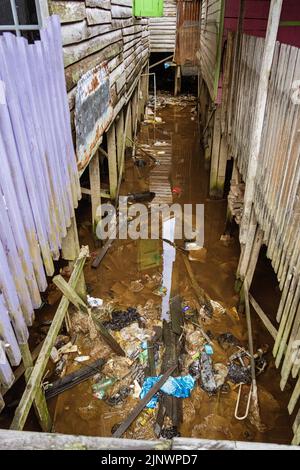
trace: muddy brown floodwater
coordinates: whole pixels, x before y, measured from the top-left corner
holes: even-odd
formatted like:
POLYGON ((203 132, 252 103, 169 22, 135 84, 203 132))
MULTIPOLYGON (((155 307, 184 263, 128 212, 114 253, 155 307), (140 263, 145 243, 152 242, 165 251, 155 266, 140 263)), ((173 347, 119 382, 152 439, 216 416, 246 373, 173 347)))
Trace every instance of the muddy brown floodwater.
MULTIPOLYGON (((213 363, 227 365, 230 355, 237 350, 232 344, 225 348, 217 339, 221 334, 230 333, 247 349, 247 334, 245 318, 236 311, 238 298, 234 290, 235 276, 239 255, 239 243, 236 235, 227 245, 219 240, 224 230, 226 211, 226 200, 216 201, 208 199, 209 172, 200 143, 200 128, 195 110, 196 102, 179 98, 157 109, 162 122, 154 126, 151 122, 142 125, 138 140, 144 151, 138 150, 137 155, 147 161, 147 166, 137 169, 131 159, 127 161, 125 179, 121 189, 121 194, 156 189, 156 202, 170 200, 180 203, 205 204, 205 248, 198 260, 190 261, 196 279, 212 300, 223 306, 225 310, 216 308, 212 317, 203 318, 204 329, 211 335, 214 352, 213 363), (144 152, 149 152, 161 161, 161 166, 154 166, 144 152), (175 193, 170 192, 176 187, 175 193)), ((279 387, 279 376, 272 359, 272 339, 258 321, 254 319, 254 350, 265 344, 269 344, 269 351, 266 356, 268 364, 266 370, 257 378, 262 422, 265 426, 264 433, 257 430, 251 411, 246 421, 237 421, 234 416, 238 390, 232 382, 216 394, 210 395, 197 384, 189 398, 183 400, 183 420, 178 430, 183 437, 244 440, 288 444, 292 441, 291 422, 287 413, 287 393, 281 393, 279 387)), ((162 269, 161 245, 157 259, 158 266, 144 270, 142 265, 140 241, 118 240, 113 245, 97 270, 93 270, 88 263, 85 269, 85 275, 90 295, 101 298, 106 302, 121 310, 131 307, 137 308, 144 318, 144 329, 150 333, 154 326, 162 326, 161 315, 161 297, 157 295, 162 269)), ((95 377, 58 396, 55 414, 55 432, 80 435, 111 436, 113 426, 123 421, 140 399, 131 395, 120 404, 112 406, 106 401, 93 397, 92 386, 100 377, 95 377)), ((106 365, 102 372, 107 377, 122 378, 128 373, 130 364, 126 358, 121 360, 99 339, 92 341, 83 327, 78 336, 78 344, 81 355, 90 355, 90 362, 100 357, 106 358, 106 365)), ((172 294, 177 294, 191 306, 196 299, 181 254, 177 252, 173 269, 172 294)), ((155 439, 154 427, 157 410, 148 413, 144 411, 128 430, 124 437, 155 439)), ((79 233, 82 244, 88 244, 94 252, 91 234, 89 205, 83 201, 79 213, 79 233)), ((185 375, 191 362, 191 346, 186 342, 181 359, 181 374, 185 375)), ((69 354, 68 372, 78 369, 73 356, 69 354)), ((186 337, 197 330, 186 321, 185 326, 186 337)), ((113 332, 124 348, 128 346, 122 338, 122 332, 113 332)), ((123 381, 123 385, 130 386, 130 377, 123 381)), ((183 240, 177 240, 178 246, 183 246, 183 240)), ((247 384, 244 388, 245 395, 249 390, 247 384)), ((157 363, 161 363, 162 350, 157 363)))

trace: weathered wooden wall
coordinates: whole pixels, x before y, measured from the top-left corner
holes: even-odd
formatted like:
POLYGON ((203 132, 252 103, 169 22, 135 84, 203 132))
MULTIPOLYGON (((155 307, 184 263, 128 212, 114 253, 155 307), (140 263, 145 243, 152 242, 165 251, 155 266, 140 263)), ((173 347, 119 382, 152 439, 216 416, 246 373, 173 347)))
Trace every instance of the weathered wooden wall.
POLYGON ((150 44, 151 52, 168 52, 172 53, 175 49, 176 35, 177 8, 177 4, 176 0, 164 0, 164 17, 152 18, 149 19, 150 38, 150 44))
POLYGON ((83 0, 69 1, 49 0, 50 13, 58 14, 61 20, 64 49, 65 70, 70 110, 73 119, 77 83, 84 74, 102 62, 107 61, 110 74, 112 104, 114 108, 113 120, 128 101, 137 84, 137 79, 149 56, 149 41, 148 18, 133 18, 133 0, 83 0))
MULTIPOLYGON (((299 94, 295 82, 300 76, 300 49, 277 42, 268 88, 267 104, 264 119, 263 133, 255 181, 252 221, 248 232, 246 250, 252 250, 251 242, 254 238, 255 227, 263 233, 263 242, 267 247, 267 255, 270 259, 274 270, 277 276, 282 294, 277 316, 278 330, 273 351, 276 361, 276 366, 281 368, 281 388, 285 389, 289 376, 298 379, 289 404, 289 412, 293 413, 299 404, 300 392, 300 362, 299 358, 300 334, 300 232, 299 228, 300 216, 300 141, 299 137, 300 119, 299 94)), ((229 155, 234 157, 243 180, 247 183, 247 172, 250 154, 250 145, 252 132, 255 125, 254 119, 259 76, 264 47, 265 39, 244 35, 242 41, 240 58, 235 72, 234 90, 229 90, 222 102, 223 130, 228 142, 229 155)), ((241 261, 239 269, 244 276, 248 268, 243 266, 245 255, 241 261)), ((297 431, 294 442, 300 444, 299 423, 295 427, 297 431)), ((228 75, 233 77, 233 70, 227 70, 228 75)), ((231 62, 228 67, 233 67, 231 62)))
POLYGON ((206 83, 212 100, 216 99, 219 76, 220 71, 222 47, 222 41, 224 22, 224 12, 225 0, 203 0, 201 11, 200 54, 201 74, 206 83))
POLYGON ((176 50, 174 59, 177 65, 193 67, 196 67, 200 65, 200 22, 201 0, 179 0, 177 3, 177 19, 176 42, 176 50))

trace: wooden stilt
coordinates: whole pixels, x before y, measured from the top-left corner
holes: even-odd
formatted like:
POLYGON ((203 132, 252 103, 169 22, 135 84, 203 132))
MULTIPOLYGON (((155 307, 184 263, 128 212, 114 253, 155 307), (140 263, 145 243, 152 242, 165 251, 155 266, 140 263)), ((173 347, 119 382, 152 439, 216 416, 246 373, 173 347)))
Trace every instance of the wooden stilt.
POLYGON ((97 151, 92 159, 89 164, 89 172, 90 182, 91 194, 92 216, 92 223, 94 236, 95 236, 98 223, 100 219, 100 213, 98 209, 101 204, 101 196, 100 167, 99 154, 97 151))
POLYGON ((257 227, 257 223, 254 211, 252 211, 251 220, 247 238, 244 246, 242 246, 242 250, 239 262, 239 264, 237 272, 237 278, 241 279, 243 281, 246 275, 252 251, 254 239, 256 234, 257 227))
POLYGON ((119 172, 119 176, 117 190, 116 197, 117 201, 118 201, 120 190, 122 180, 122 176, 124 171, 125 165, 125 156, 126 144, 128 132, 128 128, 130 121, 130 107, 127 107, 125 119, 125 125, 123 134, 122 151, 121 158, 121 162, 119 172))
POLYGON ((247 278, 249 289, 251 286, 255 270, 263 241, 264 232, 257 225, 257 228, 252 248, 252 250, 249 263, 247 270, 246 276, 247 278))
POLYGON ((108 155, 109 177, 110 191, 111 199, 115 201, 116 195, 118 181, 117 160, 116 134, 115 129, 115 123, 112 123, 107 133, 107 141, 108 155))
POLYGON ((128 148, 133 146, 133 138, 132 140, 133 135, 132 130, 132 112, 131 103, 128 103, 127 113, 128 117, 128 122, 126 134, 126 146, 124 147, 128 148))
MULTIPOLYGON (((72 269, 74 267, 74 263, 78 256, 80 251, 80 245, 78 235, 77 225, 75 217, 71 219, 71 225, 67 231, 67 236, 63 239, 62 244, 62 255, 63 259, 69 261, 69 265, 72 269)), ((79 295, 84 299, 86 299, 86 287, 83 273, 81 273, 79 280, 76 285, 76 290, 79 295)))
POLYGON ((215 112, 215 116, 214 123, 212 144, 211 161, 210 184, 210 197, 215 198, 219 198, 222 191, 221 188, 218 188, 218 173, 220 153, 221 139, 221 109, 219 105, 215 112))
MULTIPOLYGON (((263 232, 258 226, 253 224, 251 227, 253 228, 253 231, 251 229, 251 238, 249 241, 249 245, 244 248, 243 255, 244 257, 241 264, 241 268, 240 275, 243 282, 247 281, 248 288, 250 289, 258 259, 263 240, 263 232), (252 237, 253 232, 254 233, 254 240, 252 237), (251 244, 251 239, 253 240, 251 244)), ((239 312, 243 311, 244 307, 244 289, 241 289, 240 293, 239 312)))
POLYGON ((123 139, 124 127, 124 113, 123 109, 122 109, 119 114, 118 118, 116 121, 116 130, 117 150, 118 169, 120 173, 120 171, 122 156, 123 139))
POLYGON ((220 149, 217 179, 218 198, 223 198, 224 194, 224 189, 226 173, 228 157, 228 149, 226 136, 224 134, 221 136, 220 149))
POLYGON ((174 95, 175 97, 179 95, 181 91, 181 68, 178 64, 175 69, 175 80, 174 95))
MULTIPOLYGON (((50 432, 52 427, 52 422, 47 405, 46 401, 45 396, 40 386, 37 390, 33 405, 42 430, 45 432, 50 432)), ((27 383, 30 376, 34 365, 32 356, 29 348, 28 343, 19 345, 22 356, 23 363, 25 368, 25 377, 27 383)))

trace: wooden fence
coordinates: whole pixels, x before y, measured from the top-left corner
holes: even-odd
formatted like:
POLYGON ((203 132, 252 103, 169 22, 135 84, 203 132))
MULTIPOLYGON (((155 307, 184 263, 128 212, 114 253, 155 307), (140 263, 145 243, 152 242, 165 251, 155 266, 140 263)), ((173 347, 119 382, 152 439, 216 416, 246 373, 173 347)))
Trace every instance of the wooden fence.
MULTIPOLYGON (((262 141, 255 180, 255 193, 253 203, 255 225, 251 225, 248 234, 248 240, 254 240, 255 226, 262 232, 262 241, 267 247, 267 254, 277 275, 282 294, 277 316, 278 330, 273 351, 277 367, 281 367, 281 388, 284 389, 289 377, 298 378, 288 408, 291 415, 294 411, 300 395, 300 360, 299 356, 300 334, 300 236, 299 224, 300 206, 299 200, 300 190, 300 109, 296 83, 300 78, 300 49, 277 42, 268 88, 268 95, 265 115, 262 141)), ((229 70, 225 71, 233 88, 224 91, 222 106, 224 119, 223 127, 229 146, 230 155, 234 157, 243 179, 247 184, 247 171, 249 159, 249 148, 254 122, 256 100, 261 62, 264 48, 264 39, 244 35, 242 39, 239 58, 236 70, 231 69, 233 61, 228 64, 229 70)), ((295 443, 300 444, 299 412, 294 428, 295 434, 295 443)))
MULTIPOLYGON (((27 344, 28 328, 34 320, 34 309, 40 308, 41 302, 40 292, 45 290, 47 286, 46 276, 54 275, 54 260, 59 258, 62 241, 66 235, 81 195, 76 161, 72 139, 68 102, 64 72, 60 23, 58 17, 52 17, 49 21, 47 28, 41 31, 41 40, 30 46, 24 38, 8 34, 0 36, 0 241, 0 391, 4 391, 12 385, 14 377, 11 367, 19 364, 21 360, 20 345, 27 344)), ((4 404, 0 394, 0 409, 4 404)))

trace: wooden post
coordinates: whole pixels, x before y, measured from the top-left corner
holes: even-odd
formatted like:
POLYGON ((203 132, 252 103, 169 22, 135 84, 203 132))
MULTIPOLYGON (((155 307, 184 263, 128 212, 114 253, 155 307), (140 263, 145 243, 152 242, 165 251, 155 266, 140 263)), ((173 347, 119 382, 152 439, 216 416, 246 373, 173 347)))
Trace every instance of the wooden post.
MULTIPOLYGON (((37 394, 53 347, 58 334, 60 330, 67 311, 69 306, 69 302, 64 296, 59 305, 39 355, 28 380, 24 393, 16 410, 14 418, 10 428, 14 430, 21 430, 23 429, 32 404, 37 394)), ((81 251, 78 258, 75 263, 73 271, 70 278, 69 283, 72 288, 75 288, 81 275, 88 254, 88 250, 85 246, 81 251)))
POLYGON ((221 137, 220 148, 219 163, 218 167, 217 180, 217 186, 218 190, 217 194, 219 198, 223 198, 224 194, 224 189, 226 174, 227 165, 228 157, 228 151, 227 140, 225 135, 224 133, 221 137))
POLYGON ((133 141, 132 136, 133 138, 132 129, 132 115, 131 102, 129 102, 127 108, 128 122, 126 134, 126 140, 125 149, 129 147, 131 148, 133 145, 133 141))
POLYGON ((181 90, 181 68, 178 64, 175 69, 175 80, 174 95, 175 97, 179 95, 177 94, 180 94, 181 90))
POLYGON ((229 130, 229 134, 231 134, 232 126, 232 110, 235 109, 236 93, 237 79, 238 69, 238 65, 240 61, 240 57, 241 43, 243 31, 244 18, 245 10, 246 0, 240 0, 240 6, 238 24, 235 41, 233 61, 232 70, 232 82, 229 101, 228 116, 229 130))
POLYGON ((96 233, 97 225, 100 219, 97 215, 97 210, 101 203, 101 188, 100 173, 100 169, 99 152, 96 152, 89 164, 89 172, 90 184, 91 194, 92 216, 92 223, 94 236, 96 233))
POLYGON ((220 105, 216 110, 215 115, 213 133, 211 160, 210 185, 210 197, 215 198, 219 198, 222 191, 222 196, 223 194, 222 189, 218 187, 218 174, 220 154, 221 138, 221 109, 220 105))
POLYGON ((246 243, 250 221, 252 207, 254 195, 255 180, 262 137, 264 120, 265 115, 270 75, 274 53, 278 30, 280 19, 283 0, 271 0, 267 30, 258 87, 255 112, 253 120, 254 124, 249 149, 249 156, 244 203, 244 209, 240 232, 240 239, 242 243, 246 243))
MULTIPOLYGON (((69 265, 72 269, 74 267, 74 263, 78 256, 80 251, 80 246, 77 227, 76 219, 75 217, 71 219, 71 226, 67 230, 67 236, 63 239, 62 244, 62 255, 63 259, 69 261, 69 265)), ((86 298, 86 287, 83 273, 81 273, 80 278, 76 285, 76 290, 79 295, 84 299, 86 298)))
POLYGON ((116 121, 116 131, 117 149, 117 153, 118 169, 120 173, 120 171, 122 156, 123 139, 124 127, 124 114, 123 107, 120 112, 116 121))
POLYGON ((110 127, 107 133, 107 143, 108 155, 109 177, 110 191, 111 199, 115 201, 116 195, 118 181, 117 160, 116 135, 115 128, 115 123, 113 122, 110 127))
MULTIPOLYGON (((52 421, 48 409, 46 401, 45 396, 40 386, 37 390, 36 395, 34 400, 34 404, 35 412, 39 421, 41 428, 44 432, 50 432, 52 427, 52 421)), ((25 370, 25 377, 27 383, 28 381, 34 365, 32 356, 29 348, 28 343, 19 345, 22 356, 24 366, 25 370)))
MULTIPOLYGON (((263 240, 264 233, 258 226, 255 221, 251 226, 249 241, 249 243, 243 251, 243 257, 240 264, 240 273, 239 271, 240 280, 243 282, 247 281, 248 289, 250 289, 258 259, 263 240)), ((243 311, 244 307, 244 289, 240 289, 240 294, 239 311, 243 311)))

